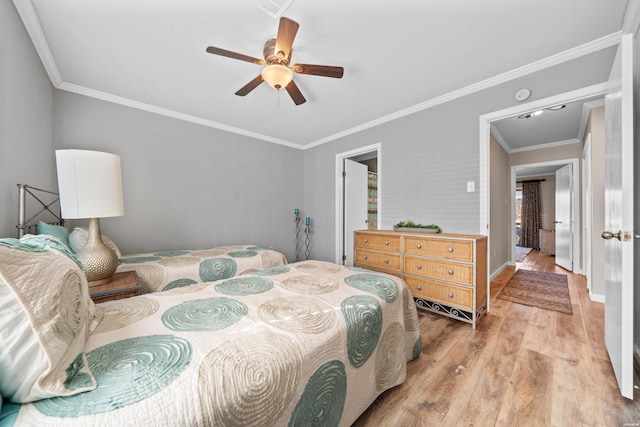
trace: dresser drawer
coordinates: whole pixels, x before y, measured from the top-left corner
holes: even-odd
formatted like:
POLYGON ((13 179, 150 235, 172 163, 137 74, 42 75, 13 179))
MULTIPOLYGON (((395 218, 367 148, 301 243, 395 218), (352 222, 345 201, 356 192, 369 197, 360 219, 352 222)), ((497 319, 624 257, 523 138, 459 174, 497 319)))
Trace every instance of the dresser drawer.
POLYGON ((448 305, 469 309, 473 309, 473 293, 472 289, 440 283, 414 277, 405 276, 405 281, 412 292, 413 296, 430 300, 448 305))
POLYGON ((473 262, 473 242, 469 241, 453 240, 431 238, 433 239, 410 236, 405 236, 405 246, 404 253, 411 254, 458 261, 469 262, 473 262))
POLYGON ((357 264, 369 266, 376 268, 399 272, 401 267, 401 258, 399 254, 391 253, 378 252, 359 249, 356 249, 354 262, 357 264))
POLYGON ((442 261, 433 260, 429 259, 410 256, 404 256, 404 273, 411 274, 433 279, 442 280, 464 285, 473 286, 473 266, 471 265, 442 261))
POLYGON ((354 243, 356 247, 394 252, 400 252, 401 244, 401 236, 397 235, 373 234, 355 232, 354 243))

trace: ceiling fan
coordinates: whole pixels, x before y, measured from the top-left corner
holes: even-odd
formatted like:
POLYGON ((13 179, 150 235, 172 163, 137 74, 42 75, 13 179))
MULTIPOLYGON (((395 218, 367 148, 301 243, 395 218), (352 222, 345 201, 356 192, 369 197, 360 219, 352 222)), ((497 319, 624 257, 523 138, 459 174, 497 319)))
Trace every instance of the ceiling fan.
POLYGON ((295 63, 289 67, 293 42, 299 27, 298 23, 286 17, 280 17, 277 37, 266 42, 263 49, 264 60, 212 46, 207 47, 206 52, 261 65, 265 65, 261 73, 234 94, 241 96, 245 96, 265 81, 272 87, 278 90, 284 87, 287 91, 296 105, 304 104, 306 100, 293 79, 293 73, 339 78, 343 77, 344 67, 295 63))

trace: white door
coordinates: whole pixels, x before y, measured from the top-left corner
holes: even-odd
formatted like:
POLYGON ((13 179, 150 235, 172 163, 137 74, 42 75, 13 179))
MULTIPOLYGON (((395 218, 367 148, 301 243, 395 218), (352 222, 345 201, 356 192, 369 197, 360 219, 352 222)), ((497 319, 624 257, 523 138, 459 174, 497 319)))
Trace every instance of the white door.
POLYGON ((572 241, 573 239, 572 232, 573 228, 571 206, 572 208, 572 164, 567 164, 556 171, 555 211, 555 260, 556 264, 569 271, 573 271, 572 241))
POLYGON ((366 165, 348 159, 344 159, 344 193, 345 197, 344 202, 344 230, 343 265, 353 266, 353 249, 354 245, 353 236, 354 231, 367 228, 368 210, 368 169, 366 165))
POLYGON ((624 397, 633 399, 633 278, 633 205, 634 201, 633 176, 633 56, 632 35, 626 35, 622 37, 609 79, 611 87, 605 98, 605 229, 602 233, 602 237, 607 240, 605 244, 605 341, 620 390, 624 397))

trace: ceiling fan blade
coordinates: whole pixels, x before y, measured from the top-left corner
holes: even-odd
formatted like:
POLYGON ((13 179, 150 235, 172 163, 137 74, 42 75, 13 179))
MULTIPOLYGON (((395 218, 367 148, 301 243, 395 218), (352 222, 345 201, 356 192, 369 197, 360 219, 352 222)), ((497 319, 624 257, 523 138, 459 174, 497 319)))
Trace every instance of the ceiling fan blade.
POLYGON ((336 78, 342 78, 344 71, 343 67, 335 66, 318 65, 308 64, 294 64, 292 68, 294 72, 301 74, 315 75, 320 76, 336 78))
POLYGON ((286 87, 286 89, 289 94, 296 105, 300 105, 306 102, 306 100, 300 91, 298 87, 294 81, 292 80, 286 87))
POLYGON ((264 81, 261 74, 257 76, 252 80, 236 92, 235 94, 239 96, 244 96, 246 95, 258 86, 264 81))
POLYGON ((290 54, 295 37, 299 27, 297 22, 285 17, 281 17, 279 23, 278 31, 275 46, 275 53, 278 58, 283 59, 288 59, 290 54))
POLYGON ((231 51, 211 46, 210 46, 205 50, 209 53, 227 57, 244 61, 249 62, 260 65, 262 65, 265 63, 264 60, 246 55, 231 51))

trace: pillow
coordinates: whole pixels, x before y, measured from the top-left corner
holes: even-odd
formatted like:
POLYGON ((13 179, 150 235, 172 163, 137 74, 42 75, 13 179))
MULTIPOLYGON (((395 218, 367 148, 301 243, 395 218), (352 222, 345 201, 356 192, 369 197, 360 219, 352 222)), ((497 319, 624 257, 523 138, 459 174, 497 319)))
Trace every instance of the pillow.
POLYGON ((38 235, 44 234, 52 236, 57 238, 70 250, 72 250, 69 240, 69 232, 67 228, 63 226, 49 224, 42 221, 38 221, 36 229, 38 235))
MULTIPOLYGON (((79 251, 84 247, 88 238, 88 229, 84 227, 75 227, 73 231, 69 234, 69 242, 72 250, 77 253, 79 251)), ((116 254, 119 259, 121 257, 121 253, 115 244, 112 239, 102 233, 102 239, 106 246, 113 250, 116 254)))
POLYGON ((24 237, 20 239, 0 239, 0 326, 0 384, 0 395, 17 403, 24 403, 50 397, 71 395, 96 388, 96 381, 89 367, 84 350, 88 336, 97 323, 96 308, 90 297, 86 277, 71 252, 67 253, 58 240, 44 235, 24 237))

